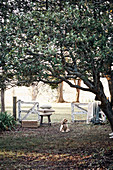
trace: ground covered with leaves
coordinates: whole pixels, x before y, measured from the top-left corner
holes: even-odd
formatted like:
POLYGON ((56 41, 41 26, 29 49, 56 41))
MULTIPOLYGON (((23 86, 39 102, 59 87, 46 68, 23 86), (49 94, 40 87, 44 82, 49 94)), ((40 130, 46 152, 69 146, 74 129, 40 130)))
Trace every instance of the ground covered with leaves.
POLYGON ((66 133, 59 132, 60 124, 55 123, 51 126, 45 125, 41 127, 35 129, 18 127, 13 131, 1 132, 0 135, 0 169, 4 170, 25 169, 29 170, 42 169, 48 169, 53 170, 60 169, 64 170, 77 169, 113 169, 113 139, 109 139, 109 133, 111 132, 109 124, 103 125, 87 125, 84 123, 69 123, 70 132, 66 133))

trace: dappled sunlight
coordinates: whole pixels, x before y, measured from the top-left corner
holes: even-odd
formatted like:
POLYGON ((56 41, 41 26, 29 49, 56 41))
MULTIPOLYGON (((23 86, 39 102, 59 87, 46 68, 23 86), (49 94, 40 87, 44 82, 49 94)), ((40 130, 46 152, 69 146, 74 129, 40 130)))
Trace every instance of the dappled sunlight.
POLYGON ((29 152, 27 153, 20 151, 16 152, 8 151, 0 151, 0 163, 2 159, 3 163, 4 161, 9 159, 9 162, 10 160, 11 164, 13 164, 13 160, 18 163, 18 161, 20 161, 22 159, 24 166, 26 163, 31 164, 38 162, 43 162, 43 164, 49 164, 49 165, 53 163, 57 164, 57 165, 61 163, 62 162, 63 162, 62 164, 66 163, 66 162, 73 164, 75 163, 80 164, 84 164, 88 159, 92 158, 92 155, 81 155, 77 154, 73 155, 66 153, 68 154, 62 154, 46 153, 41 153, 31 152, 33 153, 29 152))
POLYGON ((58 124, 52 124, 52 127, 46 125, 35 129, 27 128, 22 128, 21 126, 18 130, 18 126, 15 131, 7 131, 0 134, 0 169, 7 169, 10 165, 10 169, 51 169, 51 170, 60 168, 64 169, 68 168, 74 169, 83 167, 83 169, 88 167, 90 170, 92 167, 99 168, 105 168, 112 164, 113 158, 112 151, 113 153, 113 148, 112 139, 109 139, 108 135, 110 131, 110 128, 108 124, 104 125, 87 125, 84 123, 75 123, 69 124, 70 132, 66 133, 62 133, 59 129, 60 125, 58 124))
MULTIPOLYGON (((106 159, 105 156, 110 154, 110 149, 109 152, 103 152, 103 149, 100 153, 100 155, 96 154, 98 153, 93 153, 89 154, 83 151, 84 152, 78 153, 64 153, 60 154, 39 152, 38 153, 33 151, 31 152, 26 152, 20 151, 16 152, 8 151, 3 150, 5 151, 0 151, 0 168, 4 167, 5 168, 9 163, 10 165, 10 169, 13 168, 22 168, 20 169, 31 167, 36 169, 37 168, 47 168, 51 167, 51 169, 54 169, 59 167, 66 168, 72 167, 73 168, 81 168, 79 167, 85 168, 89 168, 93 166, 95 167, 95 166, 99 168, 103 167, 103 169, 105 165, 105 161, 110 161, 110 159, 106 159)), ((111 155, 111 160, 112 162, 113 158, 111 155)))

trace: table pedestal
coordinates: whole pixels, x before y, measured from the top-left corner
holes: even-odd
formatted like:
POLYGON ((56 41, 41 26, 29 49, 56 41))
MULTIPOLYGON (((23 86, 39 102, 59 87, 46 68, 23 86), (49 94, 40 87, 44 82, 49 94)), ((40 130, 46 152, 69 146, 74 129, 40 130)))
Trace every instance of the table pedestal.
POLYGON ((46 116, 48 117, 48 123, 51 127, 51 120, 50 116, 52 115, 52 112, 56 112, 52 109, 41 109, 37 110, 39 111, 39 116, 41 117, 40 124, 41 126, 43 123, 43 117, 46 116))
POLYGON ((48 123, 51 127, 51 117, 50 119, 51 114, 49 115, 39 115, 41 116, 40 125, 44 124, 43 123, 43 116, 47 116, 48 118, 48 123))

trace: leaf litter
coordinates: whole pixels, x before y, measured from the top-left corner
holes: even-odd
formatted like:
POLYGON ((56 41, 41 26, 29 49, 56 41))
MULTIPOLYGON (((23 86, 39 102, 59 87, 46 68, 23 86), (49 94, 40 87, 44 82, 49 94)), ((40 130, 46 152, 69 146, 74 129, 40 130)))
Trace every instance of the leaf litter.
POLYGON ((52 170, 59 169, 113 169, 113 140, 109 138, 110 128, 109 124, 101 125, 87 125, 84 123, 69 123, 70 132, 66 133, 61 133, 59 130, 61 124, 55 123, 51 126, 45 125, 36 129, 28 128, 17 127, 15 131, 10 131, 4 132, 0 134, 0 169, 12 169, 10 170, 17 169, 48 169, 52 170))

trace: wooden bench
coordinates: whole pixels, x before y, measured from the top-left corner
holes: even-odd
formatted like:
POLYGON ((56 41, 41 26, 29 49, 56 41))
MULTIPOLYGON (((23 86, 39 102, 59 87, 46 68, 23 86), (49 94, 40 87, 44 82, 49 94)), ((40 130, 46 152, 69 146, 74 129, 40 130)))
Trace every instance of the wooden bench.
POLYGON ((41 109, 37 110, 39 111, 39 116, 41 117, 40 124, 41 126, 43 123, 43 117, 46 117, 44 116, 48 117, 48 123, 51 127, 51 120, 50 116, 51 116, 54 111, 55 113, 55 110, 51 109, 41 109))

